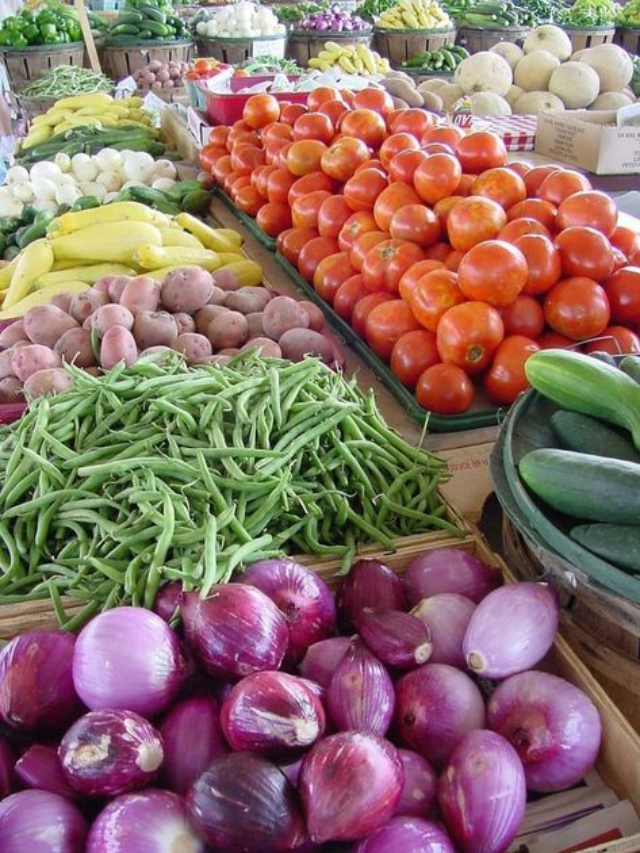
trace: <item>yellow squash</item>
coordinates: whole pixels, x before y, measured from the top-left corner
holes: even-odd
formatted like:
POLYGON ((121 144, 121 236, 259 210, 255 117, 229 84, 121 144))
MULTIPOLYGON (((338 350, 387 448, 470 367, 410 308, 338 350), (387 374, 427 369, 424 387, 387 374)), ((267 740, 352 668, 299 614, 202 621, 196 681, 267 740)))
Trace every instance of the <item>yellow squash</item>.
POLYGON ((126 201, 124 202, 117 202, 88 210, 66 213, 52 221, 48 229, 49 234, 55 236, 62 234, 67 234, 93 226, 107 226, 111 224, 144 223, 165 228, 172 226, 172 221, 169 217, 142 204, 126 201))
MULTIPOLYGON (((107 224, 95 224, 70 233, 55 237, 51 240, 55 261, 75 259, 87 263, 118 263, 130 265, 140 246, 162 247, 162 240, 159 230, 152 225, 145 222, 133 221, 124 221, 107 224)), ((95 211, 109 210, 109 205, 95 211)), ((155 263, 153 268, 163 265, 155 263)))
POLYGON ((201 241, 195 236, 187 231, 180 230, 179 228, 159 228, 162 239, 162 245, 165 247, 173 247, 178 246, 188 248, 203 249, 204 247, 201 241))
POLYGON ((261 284, 263 273, 262 267, 256 262, 246 259, 226 264, 223 268, 232 272, 237 276, 240 287, 250 286, 257 286, 261 284))
POLYGON ((181 267, 193 265, 199 266, 210 271, 214 271, 222 266, 221 259, 217 253, 206 249, 199 249, 179 247, 162 247, 146 244, 139 247, 135 260, 143 269, 156 270, 166 267, 181 267))
POLYGON ((34 292, 30 294, 20 301, 16 303, 10 308, 3 306, 3 310, 0 313, 0 320, 5 320, 17 317, 22 316, 30 309, 36 306, 49 303, 52 297, 60 293, 70 293, 77 294, 87 289, 91 286, 85 282, 66 280, 68 281, 58 283, 34 292))
POLYGON ((106 276, 119 275, 136 276, 136 271, 132 268, 122 264, 112 263, 68 267, 64 270, 52 271, 40 277, 35 284, 36 289, 39 289, 68 280, 81 281, 91 284, 106 276))
POLYGON ((36 280, 53 268, 54 256, 50 242, 45 238, 31 243, 22 250, 17 258, 18 262, 12 277, 10 286, 4 298, 3 305, 4 312, 10 308, 30 294, 33 289, 36 280))

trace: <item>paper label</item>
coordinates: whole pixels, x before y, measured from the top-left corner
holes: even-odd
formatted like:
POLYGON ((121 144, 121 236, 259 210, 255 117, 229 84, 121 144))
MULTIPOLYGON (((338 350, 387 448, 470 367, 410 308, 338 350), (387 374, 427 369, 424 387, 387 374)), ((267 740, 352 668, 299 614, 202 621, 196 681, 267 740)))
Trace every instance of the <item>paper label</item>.
POLYGON ((285 49, 286 41, 283 37, 278 39, 259 41, 254 41, 252 53, 253 57, 268 56, 272 56, 283 59, 285 55, 285 49))
POLYGON ((118 83, 115 93, 116 99, 124 99, 133 95, 137 88, 136 82, 132 76, 129 76, 118 83))
POLYGON ((211 128, 195 109, 187 107, 187 127, 191 136, 199 147, 204 147, 207 143, 211 128))

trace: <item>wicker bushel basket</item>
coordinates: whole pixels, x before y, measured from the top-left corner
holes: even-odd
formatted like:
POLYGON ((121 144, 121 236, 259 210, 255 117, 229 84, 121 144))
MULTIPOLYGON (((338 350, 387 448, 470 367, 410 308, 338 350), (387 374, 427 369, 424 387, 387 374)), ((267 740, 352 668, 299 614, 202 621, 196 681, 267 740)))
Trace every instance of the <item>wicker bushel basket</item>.
POLYGON ((0 48, 0 60, 4 63, 12 91, 17 92, 32 80, 38 79, 52 68, 61 65, 72 65, 82 67, 84 63, 85 53, 85 46, 83 42, 73 44, 37 46, 29 47, 22 49, 0 48))
POLYGON ((104 73, 113 79, 118 81, 130 76, 147 65, 150 61, 157 60, 165 64, 170 61, 183 62, 188 62, 193 45, 190 40, 165 42, 161 41, 152 41, 140 42, 137 46, 117 47, 104 47, 104 73))
POLYGON ((562 27, 571 40, 573 53, 585 49, 598 46, 607 43, 613 43, 615 35, 615 26, 611 26, 587 28, 572 28, 562 27))
POLYGON ((210 39, 196 38, 197 55, 202 58, 214 58, 221 62, 231 65, 237 65, 255 57, 268 54, 284 57, 286 44, 286 36, 273 35, 253 38, 217 38, 210 39))
POLYGON ((426 51, 433 51, 447 44, 453 44, 456 39, 456 32, 455 28, 445 29, 430 29, 422 30, 375 28, 374 33, 374 47, 381 56, 388 59, 391 65, 397 67, 417 54, 426 51))
POLYGON ((619 30, 620 38, 620 44, 631 56, 640 55, 640 27, 624 27, 619 30))
POLYGON ((459 43, 463 45, 471 54, 489 50, 497 44, 504 42, 522 43, 530 32, 532 28, 518 26, 489 28, 464 26, 460 28, 458 32, 459 43))
POLYGON ((289 34, 287 46, 287 57, 295 61, 299 66, 306 67, 310 59, 316 58, 325 47, 326 42, 333 42, 345 47, 361 45, 370 47, 372 35, 371 31, 355 32, 314 32, 299 30, 292 30, 289 34))

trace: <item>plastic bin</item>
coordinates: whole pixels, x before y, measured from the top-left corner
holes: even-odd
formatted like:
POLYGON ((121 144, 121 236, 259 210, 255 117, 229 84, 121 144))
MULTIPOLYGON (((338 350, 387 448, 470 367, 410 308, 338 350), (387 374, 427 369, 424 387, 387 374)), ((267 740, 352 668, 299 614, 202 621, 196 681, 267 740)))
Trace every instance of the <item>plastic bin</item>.
MULTIPOLYGON (((231 93, 227 94, 212 92, 200 81, 196 84, 206 97, 206 113, 209 123, 213 125, 231 125, 236 121, 241 119, 244 106, 252 93, 240 93, 240 90, 254 86, 260 83, 274 80, 276 75, 260 76, 232 77, 230 83, 231 93)), ((308 92, 295 92, 291 91, 272 93, 277 100, 293 103, 306 104, 308 92)), ((293 82, 300 78, 291 75, 288 81, 293 82)))

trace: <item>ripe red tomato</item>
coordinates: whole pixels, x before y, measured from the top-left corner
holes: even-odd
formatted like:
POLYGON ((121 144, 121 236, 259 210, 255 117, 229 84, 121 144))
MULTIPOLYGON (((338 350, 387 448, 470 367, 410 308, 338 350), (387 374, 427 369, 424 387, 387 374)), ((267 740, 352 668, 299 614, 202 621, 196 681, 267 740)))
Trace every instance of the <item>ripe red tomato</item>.
POLYGON ((537 339, 537 343, 540 349, 557 349, 572 348, 579 352, 580 348, 576 346, 575 342, 566 336, 550 331, 543 334, 537 339))
POLYGON ((445 268, 449 270, 457 273, 459 269, 460 264, 466 253, 456 250, 452 250, 445 260, 445 268))
POLYGON ((533 168, 531 164, 521 161, 512 161, 507 164, 506 168, 510 169, 520 176, 522 178, 533 168))
POLYGON ((538 220, 550 233, 554 233, 557 214, 557 210, 551 203, 535 198, 530 198, 513 205, 507 212, 508 220, 510 221, 524 218, 538 220))
POLYGON ((465 133, 460 127, 453 125, 438 125, 426 131, 421 140, 421 146, 433 143, 442 143, 450 146, 454 151, 462 138, 464 137, 465 133))
POLYGON ((347 136, 362 140, 373 150, 378 150, 386 135, 386 125, 383 116, 370 109, 358 109, 345 113, 341 125, 341 132, 343 136, 347 136))
POLYGON ((420 279, 428 273, 438 269, 444 269, 444 265, 441 261, 430 260, 426 259, 418 262, 410 267, 402 276, 399 283, 399 294, 405 301, 410 302, 411 293, 420 279))
POLYGON ((320 209, 324 201, 332 198, 331 194, 322 190, 318 190, 302 196, 295 201, 291 209, 291 215, 294 228, 311 228, 318 229, 318 217, 320 209))
POLYGON ((500 314, 502 318, 506 335, 521 335, 529 338, 536 339, 542 334, 545 326, 545 319, 543 309, 537 300, 528 295, 520 294, 511 304, 500 309, 500 314))
POLYGON ((478 176, 471 189, 472 194, 493 199, 507 211, 514 205, 525 200, 526 196, 526 189, 523 179, 509 168, 499 167, 500 168, 489 169, 478 176))
POLYGON ((211 143, 202 149, 199 155, 199 160, 201 168, 205 171, 212 173, 215 163, 222 157, 227 156, 228 152, 226 147, 219 147, 211 143))
POLYGON ((315 271, 320 262, 326 257, 339 251, 337 240, 318 236, 320 237, 312 239, 301 249, 298 259, 298 270, 305 280, 311 282, 315 271))
POLYGON ((354 109, 359 110, 373 111, 385 117, 394 110, 393 98, 386 91, 379 89, 368 88, 360 91, 355 95, 353 102, 354 109))
POLYGON ((341 250, 350 252, 356 239, 363 234, 377 230, 377 225, 371 213, 367 212, 360 212, 351 214, 344 224, 338 236, 338 241, 341 250))
POLYGON ((456 204, 449 213, 447 221, 447 230, 450 242, 455 250, 466 251, 485 240, 495 239, 506 224, 507 220, 506 214, 502 207, 491 199, 473 196, 469 196, 456 204))
POLYGON ((623 267, 605 281, 604 286, 611 309, 611 318, 614 323, 629 326, 640 327, 640 265, 623 267))
POLYGON ((294 141, 288 149, 286 157, 286 165, 291 174, 300 177, 319 171, 321 167, 321 162, 322 156, 327 149, 326 143, 316 139, 294 141))
POLYGON ((434 205, 433 210, 440 220, 443 229, 446 229, 449 214, 451 210, 458 202, 462 200, 463 196, 453 195, 441 200, 434 205))
POLYGON ((501 307, 512 303, 523 288, 528 278, 528 269, 526 259, 516 246, 500 240, 488 240, 476 245, 466 253, 460 264, 458 272, 458 285, 466 298, 472 301, 483 301, 495 307, 501 307))
POLYGON ((432 143, 425 144, 421 145, 421 150, 428 155, 442 154, 455 155, 455 149, 451 145, 447 145, 443 143, 432 143))
POLYGON ((611 244, 618 249, 630 260, 636 253, 640 252, 640 232, 624 226, 617 226, 610 238, 611 244))
POLYGON ((419 150, 419 143, 415 137, 408 133, 394 133, 387 137, 380 147, 379 156, 381 162, 384 167, 388 169, 393 158, 402 152, 419 150))
POLYGON ((419 204, 407 204, 397 210, 391 219, 390 228, 391 237, 396 239, 410 241, 422 247, 427 247, 438 241, 441 231, 441 225, 438 216, 429 208, 419 204))
POLYGON ((433 154, 418 166, 414 174, 414 187, 421 199, 432 206, 444 198, 454 195, 459 184, 462 172, 460 164, 454 155, 446 154, 433 154))
POLYGON ((288 204, 288 197, 289 191, 296 179, 285 169, 276 168, 267 175, 266 182, 267 199, 272 203, 279 204, 288 204))
POLYGON ((368 161, 370 155, 367 146, 360 140, 344 137, 333 143, 323 154, 321 160, 322 171, 337 181, 344 182, 351 178, 359 166, 368 161))
POLYGON ((286 200, 291 208, 296 200, 296 199, 311 192, 322 190, 332 193, 333 189, 333 183, 330 177, 323 172, 318 171, 297 179, 289 173, 288 180, 293 182, 289 184, 286 195, 286 200))
POLYGON ((274 96, 267 94, 257 94, 251 96, 247 101, 243 109, 243 119, 250 128, 261 128, 272 122, 278 121, 280 114, 280 106, 278 101, 274 96))
POLYGON ((412 187, 399 183, 395 183, 390 185, 380 193, 374 204, 373 213, 375 219, 380 229, 388 232, 393 214, 404 205, 420 203, 420 198, 412 187))
POLYGON ((444 415, 453 415, 460 414, 468 410, 473 401, 475 393, 473 385, 466 373, 460 368, 452 364, 436 364, 426 369, 418 380, 416 388, 416 397, 419 404, 429 411, 444 415))
POLYGON ((352 312, 351 321, 352 327, 359 337, 364 339, 366 335, 366 324, 369 314, 378 306, 389 301, 395 301, 391 294, 378 292, 380 293, 369 293, 357 302, 352 312))
POLYGON ((274 165, 265 165, 257 168, 251 177, 252 186, 256 189, 265 200, 268 200, 268 179, 271 174, 276 171, 278 167, 274 165))
POLYGON ((544 307, 546 321, 553 330, 576 341, 593 337, 600 334, 609 324, 610 310, 605 290, 593 280, 586 277, 573 277, 562 280, 551 289, 545 298, 544 307))
POLYGON ((575 193, 564 200, 558 208, 557 221, 557 226, 559 230, 575 226, 585 226, 596 229, 608 237, 612 235, 617 225, 618 213, 615 201, 605 193, 591 190, 575 193))
POLYGON ((345 252, 338 252, 322 259, 316 269, 313 276, 313 285, 318 295, 331 305, 340 286, 356 273, 349 260, 349 254, 345 252))
POLYGON ((372 158, 366 163, 361 166, 356 170, 356 174, 366 169, 376 169, 384 176, 386 176, 386 169, 382 165, 379 159, 372 158))
POLYGON ((318 229, 321 236, 338 238, 341 231, 346 222, 352 214, 351 210, 348 206, 343 196, 337 195, 325 200, 321 206, 318 215, 318 229))
POLYGON ((289 141, 293 141, 293 133, 292 129, 288 124, 280 122, 276 122, 263 129, 260 133, 260 138, 265 145, 271 141, 282 139, 289 141))
POLYGON ((251 186, 245 186, 235 193, 233 197, 236 205, 239 209, 251 216, 255 217, 260 209, 266 202, 262 196, 251 186))
POLYGON ((449 309, 440 320, 437 330, 437 341, 439 354, 444 362, 455 364, 471 375, 481 372, 490 364, 494 353, 504 336, 504 327, 500 315, 496 309, 483 302, 465 302, 449 309))
POLYGON ((348 107, 342 99, 333 99, 325 102, 319 107, 318 111, 329 118, 334 128, 339 129, 342 117, 348 110, 348 107))
POLYGON ((473 174, 463 173, 462 175, 456 192, 461 196, 466 197, 472 194, 472 188, 478 176, 473 174))
POLYGON ((484 380, 484 387, 491 400, 495 403, 503 405, 511 405, 521 393, 525 391, 529 386, 525 373, 525 365, 528 358, 540 349, 536 342, 530 338, 519 335, 513 335, 504 339, 496 351, 492 365, 484 380))
POLYGON ((536 196, 540 187, 546 178, 552 173, 562 171, 562 167, 558 165, 545 165, 535 167, 527 172, 523 179, 527 190, 528 197, 536 196))
POLYGON ((388 169, 391 182, 398 182, 413 186, 415 172, 419 165, 426 161, 428 156, 423 150, 405 150, 395 155, 390 162, 388 169))
POLYGON ((423 275, 408 292, 408 301, 416 318, 429 331, 436 332, 440 320, 449 309, 466 301, 457 283, 458 278, 457 274, 445 269, 436 269, 423 275))
POLYGON ((262 206, 257 213, 256 220, 259 227, 267 234, 272 237, 277 237, 280 232, 292 227, 291 211, 287 205, 275 203, 267 203, 262 206))
POLYGON ((407 332, 400 337, 393 348, 390 361, 391 370, 401 383, 410 388, 414 388, 420 376, 427 368, 439 363, 440 359, 438 354, 435 333, 420 329, 407 332))
POLYGON ((531 218, 512 219, 501 231, 498 236, 499 239, 514 243, 521 237, 528 234, 536 234, 545 236, 550 239, 551 234, 539 221, 531 218))
POLYGON ((376 169, 365 169, 358 172, 346 182, 343 192, 345 200, 352 211, 373 211, 376 200, 388 185, 388 179, 376 169))
POLYGON ((223 184, 226 177, 232 172, 231 157, 228 155, 216 159, 213 168, 213 177, 218 184, 223 184))
POLYGON ((559 281, 562 275, 562 265, 560 252, 550 239, 542 235, 534 234, 528 234, 517 239, 514 244, 522 253, 527 261, 528 271, 527 281, 523 289, 523 293, 529 295, 538 295, 546 292, 559 281))
POLYGON ((217 126, 212 129, 209 136, 208 144, 220 148, 225 148, 230 131, 229 127, 221 126, 217 126))
POLYGON ((537 192, 538 197, 549 202, 558 208, 565 199, 578 192, 590 190, 591 185, 588 179, 580 173, 573 170, 563 169, 558 171, 553 172, 547 176, 540 186, 537 192))
POLYGON ((434 118, 433 114, 425 110, 417 108, 402 109, 393 123, 391 129, 393 133, 409 133, 416 137, 419 141, 427 131, 434 127, 434 118))
POLYGON ((462 171, 478 174, 487 170, 503 166, 507 163, 508 156, 504 141, 495 134, 487 131, 475 131, 463 137, 457 144, 456 153, 462 167, 462 171))
POLYGON ((362 300, 369 293, 365 287, 360 274, 355 274, 346 280, 338 289, 335 295, 333 303, 333 307, 336 313, 343 319, 350 323, 356 304, 362 300))
POLYGON ((379 243, 369 250, 362 265, 361 271, 364 283, 368 290, 372 292, 381 291, 397 294, 399 290, 399 283, 402 276, 411 266, 424 258, 424 252, 416 245, 406 241, 391 239, 379 243))
POLYGON ((375 353, 381 358, 389 360, 394 347, 398 340, 406 333, 420 328, 419 324, 413 315, 409 305, 401 299, 395 299, 376 306, 367 316, 365 327, 365 337, 368 344, 375 353))
POLYGON ((301 104, 295 104, 291 103, 284 106, 283 105, 280 117, 280 121, 291 127, 299 117, 307 112, 307 110, 305 106, 301 104))
POLYGON ((444 266, 447 259, 452 250, 451 245, 443 241, 441 241, 424 249, 425 258, 429 260, 433 260, 441 262, 444 266))
POLYGON ((303 247, 311 240, 319 236, 317 230, 309 228, 291 228, 280 233, 277 238, 277 249, 292 265, 297 266, 300 253, 303 247))
POLYGON ((357 237, 354 242, 350 255, 351 262, 355 269, 359 271, 361 270, 366 256, 371 249, 380 243, 389 239, 389 235, 385 232, 377 231, 371 231, 357 237))
POLYGON ((599 351, 606 352, 614 356, 624 354, 636 354, 640 353, 640 338, 633 331, 622 326, 608 326, 599 336, 599 338, 590 343, 585 346, 585 352, 590 353, 599 351))
POLYGON ((597 281, 603 281, 611 275, 614 264, 614 260, 610 244, 606 237, 602 233, 591 228, 580 226, 576 226, 565 229, 555 238, 555 244, 559 250, 561 255, 563 273, 564 277, 585 276, 597 281))
POLYGON ((321 106, 329 101, 339 99, 341 98, 341 94, 338 89, 332 87, 324 86, 310 91, 307 98, 307 106, 308 110, 314 112, 319 110, 321 106))

